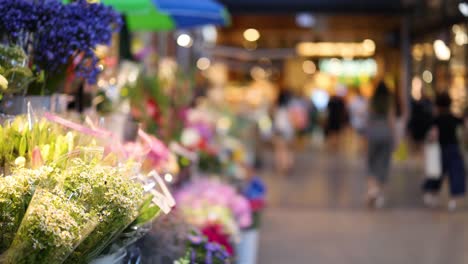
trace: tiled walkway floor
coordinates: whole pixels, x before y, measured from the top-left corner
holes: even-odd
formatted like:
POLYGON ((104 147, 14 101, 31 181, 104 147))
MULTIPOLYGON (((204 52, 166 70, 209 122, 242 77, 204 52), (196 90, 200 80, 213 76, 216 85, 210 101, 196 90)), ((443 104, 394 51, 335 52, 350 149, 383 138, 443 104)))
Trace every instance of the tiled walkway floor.
POLYGON ((448 213, 443 209, 428 211, 422 206, 419 187, 422 178, 420 164, 414 159, 408 162, 395 164, 388 190, 388 208, 380 211, 370 211, 365 208, 363 201, 363 194, 365 190, 365 174, 364 158, 359 155, 327 155, 317 151, 306 151, 299 155, 294 171, 286 178, 267 171, 264 176, 269 188, 269 207, 265 213, 261 233, 259 264, 380 264, 468 264, 468 211, 462 210, 456 213, 448 213))

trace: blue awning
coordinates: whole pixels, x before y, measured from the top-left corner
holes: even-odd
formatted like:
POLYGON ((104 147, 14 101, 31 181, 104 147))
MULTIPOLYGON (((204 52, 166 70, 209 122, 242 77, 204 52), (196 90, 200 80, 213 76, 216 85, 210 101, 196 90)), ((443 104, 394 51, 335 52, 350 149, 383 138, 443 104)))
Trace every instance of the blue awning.
POLYGON ((222 26, 230 24, 230 16, 224 6, 212 0, 152 0, 158 10, 171 16, 175 23, 177 28, 187 28, 205 25, 220 25, 222 26))

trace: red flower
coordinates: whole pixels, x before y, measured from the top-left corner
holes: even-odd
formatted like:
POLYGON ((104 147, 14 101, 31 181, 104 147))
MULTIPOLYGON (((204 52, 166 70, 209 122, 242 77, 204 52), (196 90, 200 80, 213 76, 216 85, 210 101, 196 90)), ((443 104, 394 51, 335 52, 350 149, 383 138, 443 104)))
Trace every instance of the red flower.
POLYGON ((157 104, 153 99, 149 99, 148 101, 147 99, 147 112, 152 118, 156 118, 159 113, 159 110, 157 104))
POLYGON ((256 212, 262 210, 265 206, 265 201, 262 199, 251 199, 253 200, 249 200, 250 206, 253 212, 256 212))
POLYGON ((206 236, 207 237, 209 242, 213 242, 218 244, 224 246, 226 250, 230 255, 234 255, 234 250, 229 240, 229 236, 227 234, 223 233, 221 225, 217 224, 212 224, 205 226, 202 230, 202 234, 206 236))

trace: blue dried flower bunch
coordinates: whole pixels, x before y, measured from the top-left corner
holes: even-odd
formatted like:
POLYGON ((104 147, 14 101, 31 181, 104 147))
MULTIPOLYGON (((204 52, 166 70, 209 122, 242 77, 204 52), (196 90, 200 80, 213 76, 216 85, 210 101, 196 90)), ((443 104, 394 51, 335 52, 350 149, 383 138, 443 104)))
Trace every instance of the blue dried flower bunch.
POLYGON ((120 15, 112 8, 99 3, 89 3, 85 0, 78 0, 68 4, 63 3, 57 0, 0 0, 0 32, 3 32, 7 44, 20 46, 28 55, 30 68, 36 73, 43 71, 50 75, 62 71, 72 62, 77 76, 85 79, 90 83, 95 83, 100 71, 98 67, 99 60, 94 51, 97 45, 107 45, 111 43, 113 33, 118 31, 122 23, 120 15))

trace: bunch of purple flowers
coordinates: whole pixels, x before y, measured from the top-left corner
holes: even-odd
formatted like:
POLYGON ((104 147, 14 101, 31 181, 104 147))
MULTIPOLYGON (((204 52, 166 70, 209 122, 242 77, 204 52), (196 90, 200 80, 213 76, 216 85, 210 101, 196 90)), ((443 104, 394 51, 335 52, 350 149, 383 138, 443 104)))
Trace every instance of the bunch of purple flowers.
POLYGON ((28 54, 30 66, 35 73, 45 72, 46 76, 64 72, 68 66, 73 65, 73 69, 77 76, 85 79, 90 83, 95 83, 100 70, 98 66, 99 60, 94 51, 97 45, 107 45, 111 43, 113 33, 119 31, 122 21, 120 15, 111 8, 99 3, 89 3, 85 0, 78 0, 66 5, 58 0, 0 0, 0 32, 3 32, 10 45, 18 45, 28 54))
POLYGON ((218 264, 226 264, 230 263, 230 255, 225 248, 218 244, 213 242, 209 242, 206 237, 205 237, 197 231, 193 230, 191 234, 189 234, 188 239, 188 254, 185 259, 185 260, 189 261, 190 264, 195 263, 218 264))

